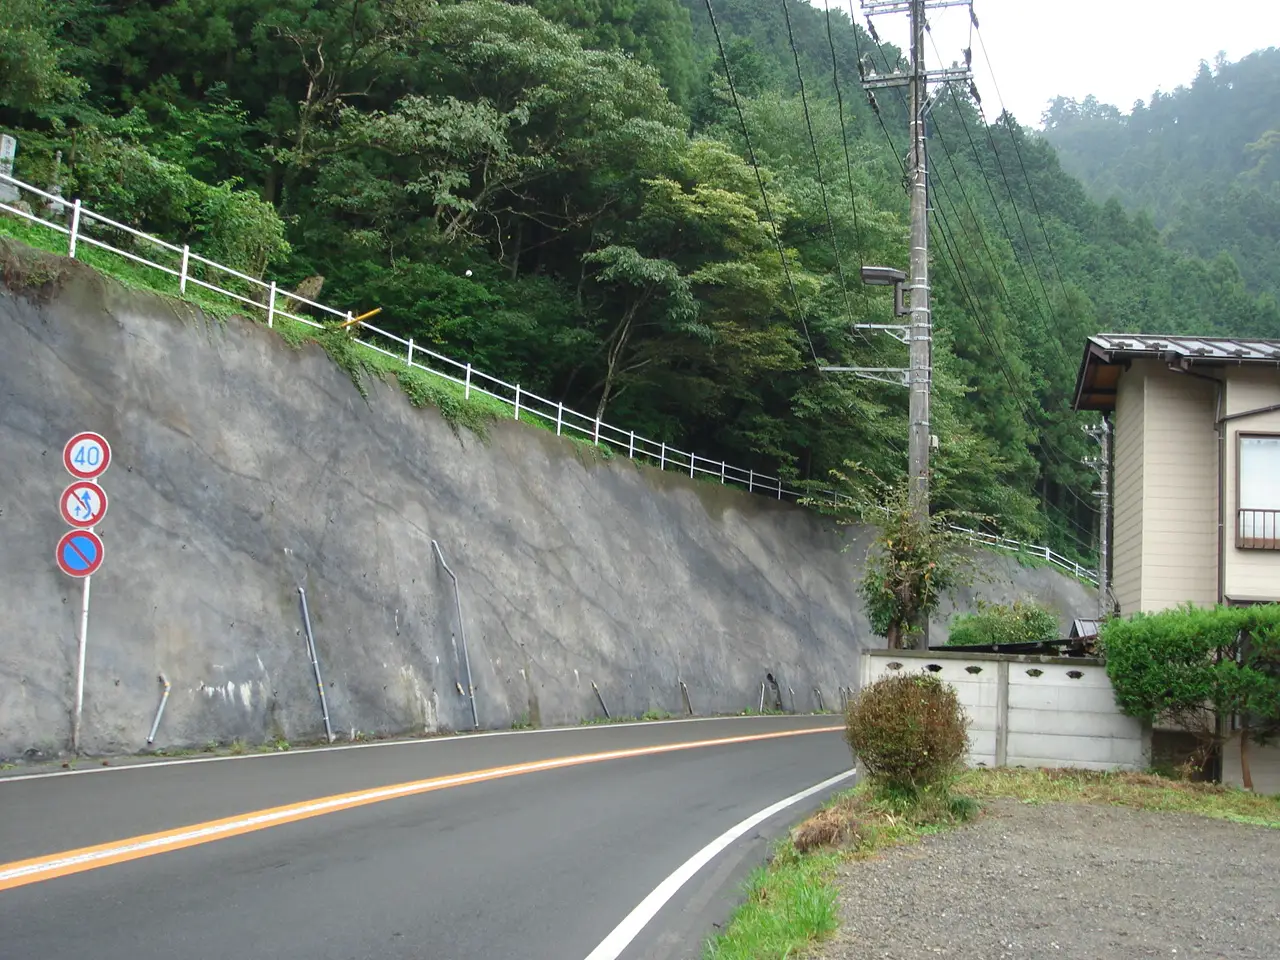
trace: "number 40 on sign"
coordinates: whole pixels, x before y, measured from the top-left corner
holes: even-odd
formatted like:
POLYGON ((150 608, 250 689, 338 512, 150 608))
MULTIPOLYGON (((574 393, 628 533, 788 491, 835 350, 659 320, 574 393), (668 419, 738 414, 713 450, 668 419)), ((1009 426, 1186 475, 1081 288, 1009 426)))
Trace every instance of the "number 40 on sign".
POLYGON ((110 464, 111 456, 110 446, 101 435, 91 432, 83 432, 74 436, 65 446, 63 457, 64 466, 73 477, 79 480, 93 480, 105 472, 110 464))

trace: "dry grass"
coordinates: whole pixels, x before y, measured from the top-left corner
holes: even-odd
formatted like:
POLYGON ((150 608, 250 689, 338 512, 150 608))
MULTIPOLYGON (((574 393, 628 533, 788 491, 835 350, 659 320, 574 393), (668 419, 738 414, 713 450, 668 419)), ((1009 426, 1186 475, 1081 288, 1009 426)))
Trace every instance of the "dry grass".
POLYGON ((978 800, 1000 797, 1018 799, 1025 803, 1065 802, 1110 804, 1146 810, 1191 813, 1213 818, 1276 828, 1280 828, 1280 796, 1259 794, 1210 783, 1175 780, 1148 773, 1102 772, 1067 769, 1003 769, 971 770, 962 775, 954 788, 958 794, 978 800))
POLYGON ((848 857, 867 856, 887 846, 911 840, 966 821, 977 813, 977 804, 970 798, 942 792, 926 791, 910 796, 879 790, 866 783, 839 795, 793 830, 790 839, 797 852, 804 853, 835 847, 848 857))

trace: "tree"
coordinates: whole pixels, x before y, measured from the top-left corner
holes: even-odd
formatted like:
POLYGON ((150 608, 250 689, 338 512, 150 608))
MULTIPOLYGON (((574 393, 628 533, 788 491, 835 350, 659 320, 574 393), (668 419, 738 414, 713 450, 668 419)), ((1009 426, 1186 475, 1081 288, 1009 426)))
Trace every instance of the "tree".
POLYGON ((69 72, 68 63, 71 53, 62 36, 63 25, 76 14, 81 5, 73 0, 0 0, 0 105, 20 110, 43 112, 78 96, 84 88, 84 83, 69 72))
POLYGON ((855 463, 849 463, 849 472, 832 471, 849 499, 833 508, 842 521, 869 524, 877 533, 866 557, 864 575, 857 588, 867 608, 873 631, 887 639, 890 648, 908 648, 923 641, 926 622, 948 591, 963 582, 969 563, 964 551, 968 541, 951 528, 958 516, 946 511, 932 513, 923 521, 916 517, 910 485, 905 479, 890 484, 870 475, 855 463))

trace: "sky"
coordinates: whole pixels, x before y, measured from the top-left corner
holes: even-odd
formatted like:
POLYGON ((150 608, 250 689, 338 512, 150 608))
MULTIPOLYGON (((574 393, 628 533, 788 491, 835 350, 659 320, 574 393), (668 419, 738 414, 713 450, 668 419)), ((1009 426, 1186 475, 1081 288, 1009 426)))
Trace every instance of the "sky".
MULTIPOLYGON (((1041 116, 1048 102, 1060 94, 1080 101, 1090 94, 1127 112, 1137 99, 1149 100, 1153 90, 1170 91, 1193 80, 1201 60, 1211 63, 1221 50, 1233 61, 1257 49, 1280 45, 1280 1, 1267 0, 1041 0, 974 0, 974 7, 1002 100, 1023 125, 1041 127, 1041 116)), ((930 10, 933 40, 946 66, 961 59, 961 51, 970 44, 970 21, 965 6, 930 10)), ((977 36, 972 41, 975 79, 989 118, 998 114, 1000 101, 977 36)), ((877 15, 875 25, 882 39, 907 47, 908 19, 904 13, 877 15)), ((926 37, 926 50, 930 68, 941 65, 932 45, 926 37)), ((809 0, 820 10, 824 0, 809 0)))

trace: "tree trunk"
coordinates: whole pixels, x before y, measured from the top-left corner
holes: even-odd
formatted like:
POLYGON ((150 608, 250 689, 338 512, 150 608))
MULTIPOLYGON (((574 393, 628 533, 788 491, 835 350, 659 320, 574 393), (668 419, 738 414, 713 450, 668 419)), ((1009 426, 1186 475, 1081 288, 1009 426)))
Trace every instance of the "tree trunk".
POLYGON ((514 282, 518 277, 519 264, 521 253, 521 245, 523 237, 523 218, 516 217, 514 250, 511 258, 510 279, 514 282))
POLYGON ((1249 728, 1247 722, 1244 722, 1240 735, 1240 758, 1243 789, 1251 791, 1254 789, 1248 756, 1249 728))
POLYGON ((597 420, 603 419, 604 413, 612 392, 619 364, 628 344, 632 329, 632 321, 639 304, 635 303, 628 308, 614 343, 608 351, 606 371, 600 400, 597 407, 596 416, 597 420))

